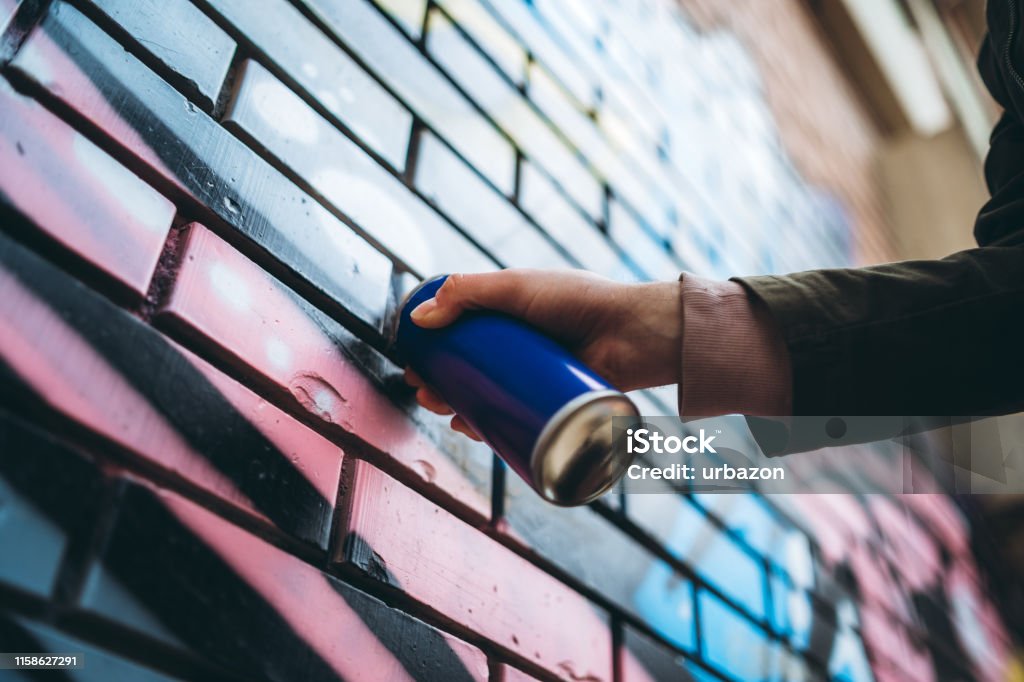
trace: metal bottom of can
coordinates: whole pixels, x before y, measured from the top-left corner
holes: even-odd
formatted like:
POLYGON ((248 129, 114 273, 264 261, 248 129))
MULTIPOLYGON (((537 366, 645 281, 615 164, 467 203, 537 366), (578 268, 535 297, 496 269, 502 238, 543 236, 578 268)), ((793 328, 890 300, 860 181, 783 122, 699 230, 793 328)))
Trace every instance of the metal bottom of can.
POLYGON ((611 420, 616 417, 640 418, 639 411, 630 399, 620 392, 612 389, 585 393, 572 400, 557 411, 544 427, 531 453, 531 467, 534 487, 546 500, 560 506, 573 506, 585 504, 599 497, 610 489, 628 469, 631 459, 616 451, 611 420))

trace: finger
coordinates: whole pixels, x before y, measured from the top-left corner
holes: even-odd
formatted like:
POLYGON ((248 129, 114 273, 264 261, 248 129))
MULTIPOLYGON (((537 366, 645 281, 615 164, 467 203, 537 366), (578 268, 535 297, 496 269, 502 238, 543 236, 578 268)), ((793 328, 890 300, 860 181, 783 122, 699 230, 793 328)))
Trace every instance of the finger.
POLYGON ((410 367, 406 367, 404 371, 404 380, 410 387, 418 388, 425 385, 425 381, 412 369, 410 367))
POLYGON ((416 398, 420 405, 429 410, 440 415, 448 415, 453 414, 452 408, 439 396, 429 388, 425 386, 421 386, 417 391, 416 398))
POLYGON ((451 419, 450 425, 453 430, 457 431, 478 442, 482 442, 482 440, 469 426, 462 418, 457 415, 451 419))
POLYGON ((539 271, 523 269, 512 269, 489 273, 451 274, 432 298, 422 303, 412 311, 411 317, 417 325, 428 328, 444 327, 454 321, 466 309, 484 308, 522 317, 533 299, 540 291, 538 277, 539 271))

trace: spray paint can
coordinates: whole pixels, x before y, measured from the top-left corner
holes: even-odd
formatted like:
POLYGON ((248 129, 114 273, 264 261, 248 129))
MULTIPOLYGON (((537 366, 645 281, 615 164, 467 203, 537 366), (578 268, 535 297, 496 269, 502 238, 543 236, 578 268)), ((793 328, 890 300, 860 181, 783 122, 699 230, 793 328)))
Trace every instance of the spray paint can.
POLYGON ((465 311, 455 323, 437 330, 418 327, 410 318, 411 311, 434 295, 448 276, 440 276, 423 282, 409 294, 398 312, 394 345, 401 361, 412 367, 516 473, 548 501, 563 506, 586 504, 610 489, 632 463, 624 448, 615 445, 611 418, 623 416, 639 423, 639 412, 632 401, 588 368, 558 343, 521 321, 500 313, 485 311, 465 311))

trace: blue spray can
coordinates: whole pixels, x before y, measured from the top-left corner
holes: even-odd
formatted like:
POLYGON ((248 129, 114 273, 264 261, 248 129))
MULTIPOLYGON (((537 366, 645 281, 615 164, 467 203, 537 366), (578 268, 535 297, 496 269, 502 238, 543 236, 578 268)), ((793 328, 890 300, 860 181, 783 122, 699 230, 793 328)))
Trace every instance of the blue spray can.
POLYGON ((626 417, 639 422, 639 412, 631 400, 588 368, 558 343, 521 321, 500 313, 485 311, 465 311, 455 323, 441 329, 424 329, 410 319, 411 311, 434 295, 448 276, 440 276, 423 282, 409 294, 399 311, 395 332, 395 347, 401 360, 413 368, 519 476, 549 502, 563 506, 583 505, 605 493, 623 475, 631 462, 623 447, 615 447, 612 417, 626 417))

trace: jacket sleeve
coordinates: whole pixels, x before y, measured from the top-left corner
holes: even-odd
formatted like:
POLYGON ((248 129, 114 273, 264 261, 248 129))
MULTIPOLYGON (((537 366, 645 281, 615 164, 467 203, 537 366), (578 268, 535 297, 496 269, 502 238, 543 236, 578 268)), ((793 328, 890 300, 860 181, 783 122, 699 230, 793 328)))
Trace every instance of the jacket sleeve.
MULTIPOLYGON (((978 61, 984 80, 1005 110, 992 135, 985 167, 986 181, 993 197, 980 211, 973 230, 980 246, 939 260, 908 261, 863 268, 817 270, 784 275, 735 278, 764 305, 778 325, 790 356, 792 380, 792 415, 917 415, 978 416, 1010 413, 1024 409, 1024 358, 1020 357, 1024 340, 1024 129, 1015 103, 1024 101, 1024 84, 1014 76, 1015 53, 1000 48, 987 36, 978 61)), ((751 421, 756 436, 770 427, 762 421, 751 421)), ((826 444, 804 434, 805 449, 826 444)))
POLYGON ((1024 248, 1019 244, 977 248, 936 261, 910 261, 866 268, 818 270, 782 276, 751 277, 738 279, 770 312, 778 325, 791 358, 793 415, 975 415, 1008 413, 1024 408, 1024 359, 1021 354, 1024 337, 1024 248))

